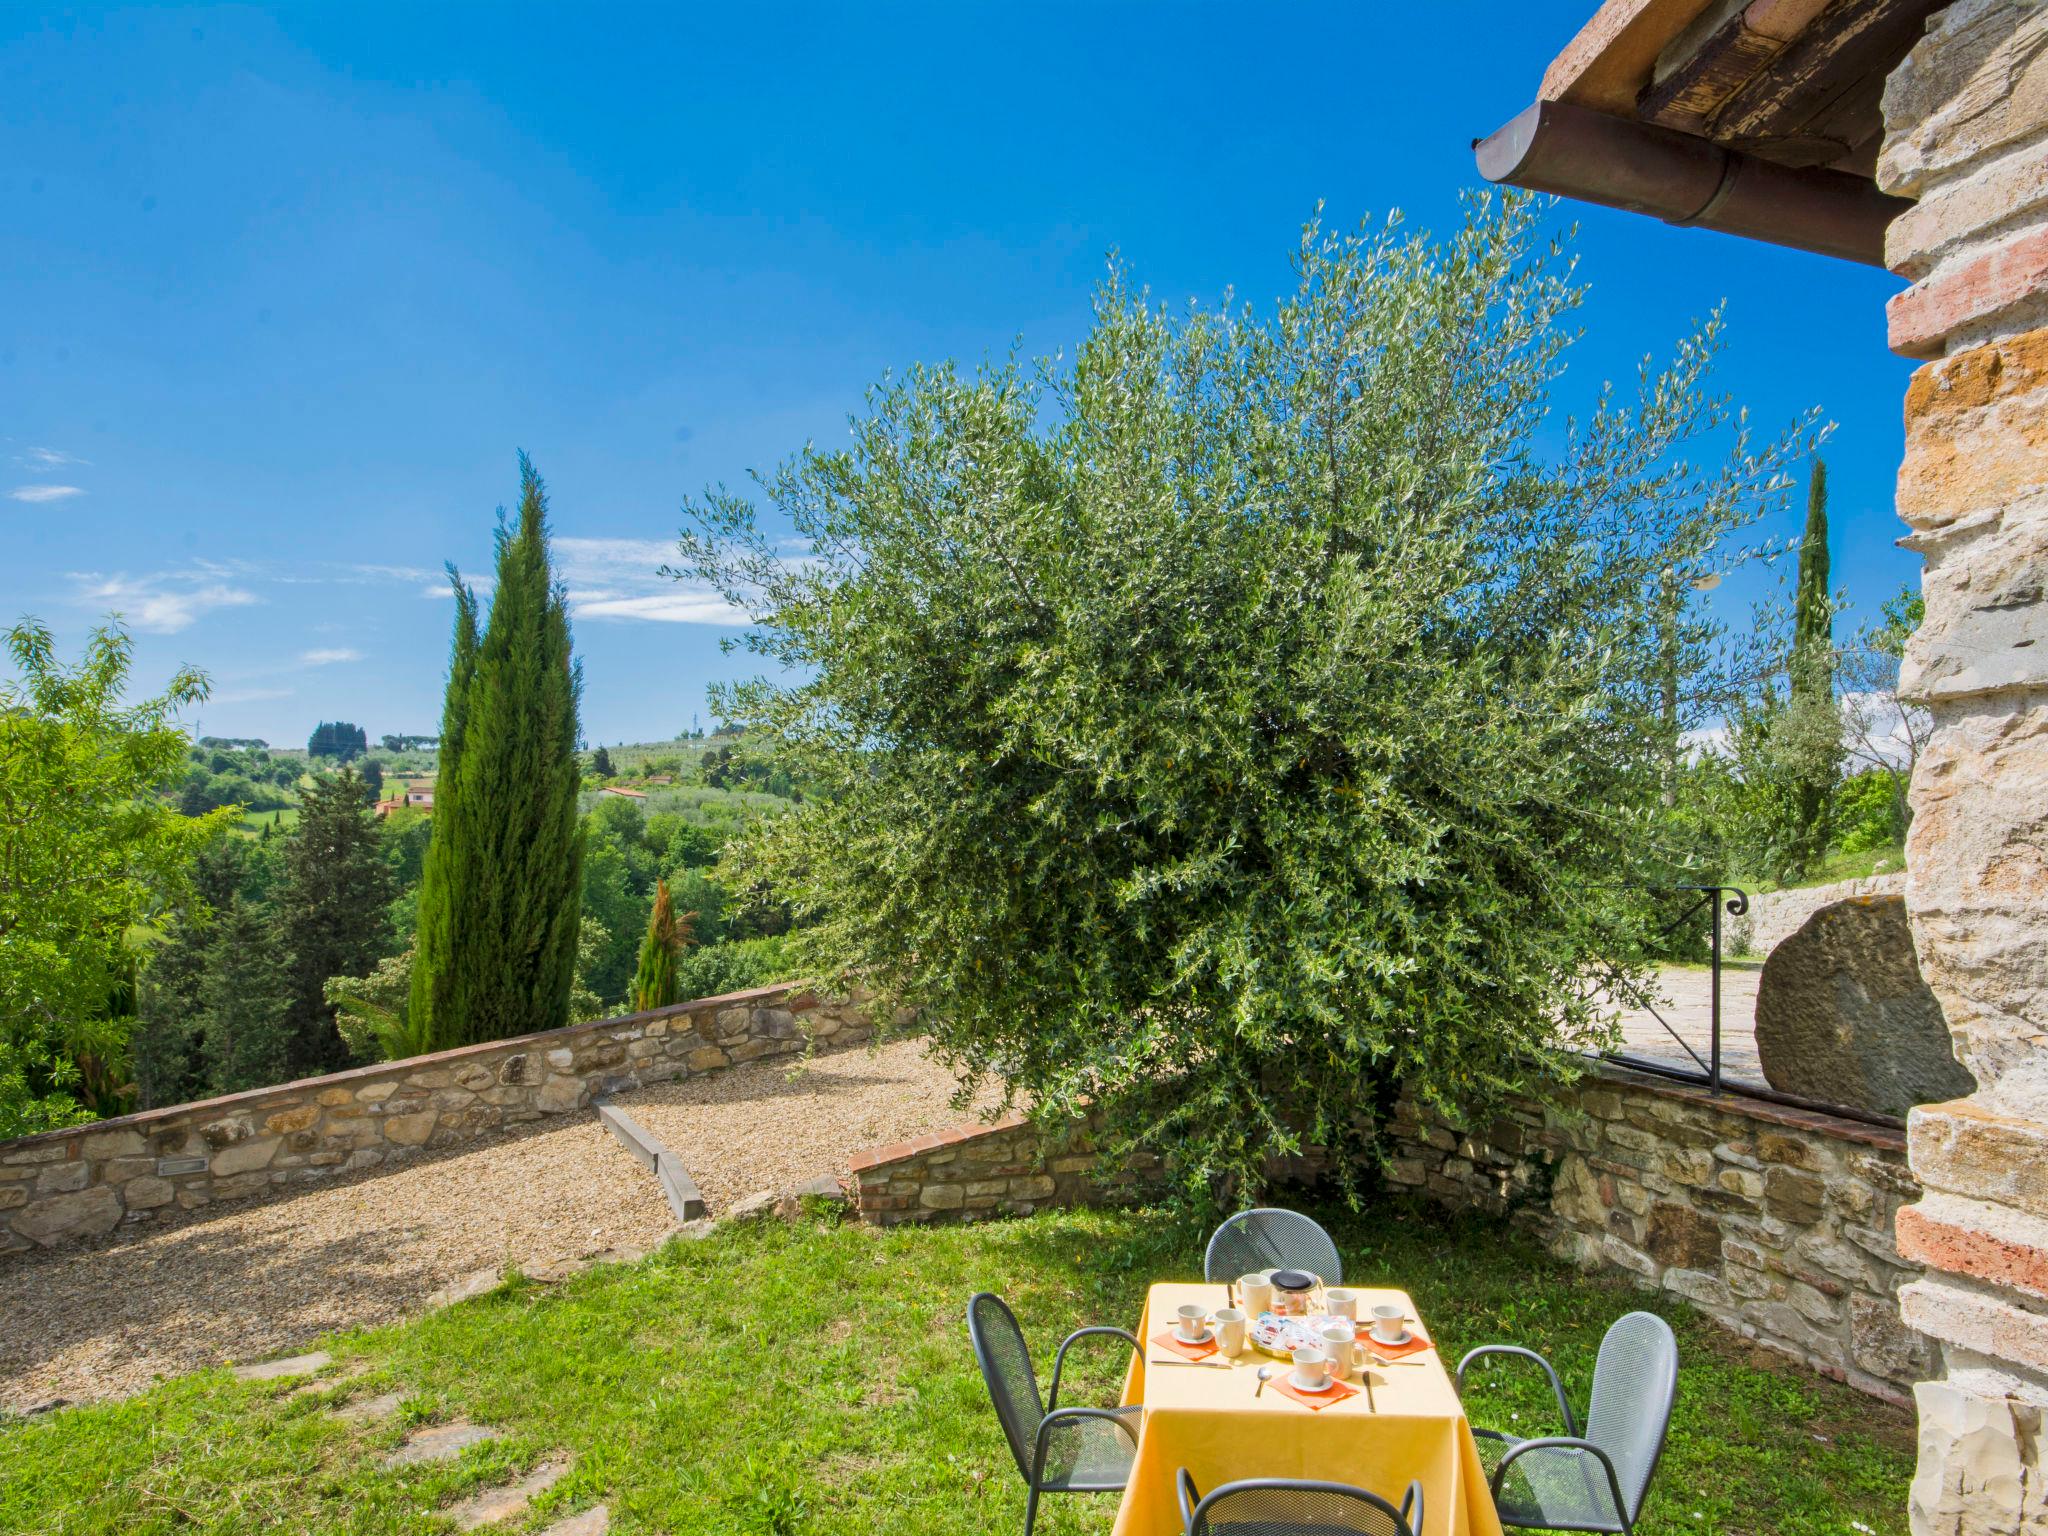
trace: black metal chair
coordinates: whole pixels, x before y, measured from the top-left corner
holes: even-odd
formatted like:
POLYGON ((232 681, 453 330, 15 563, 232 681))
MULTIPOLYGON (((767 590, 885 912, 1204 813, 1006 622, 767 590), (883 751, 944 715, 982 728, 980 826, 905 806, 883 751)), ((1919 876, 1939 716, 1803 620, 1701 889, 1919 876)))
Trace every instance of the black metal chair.
POLYGON ((1142 1346, 1133 1334, 1115 1327, 1085 1327, 1070 1334, 1059 1346, 1048 1396, 1041 1399, 1028 1347, 1011 1309, 998 1296, 983 1291, 970 1299, 966 1319, 974 1352, 1016 1463, 1028 1489, 1024 1533, 1031 1536, 1041 1493, 1118 1492, 1125 1488, 1135 1455, 1142 1410, 1140 1404, 1114 1409, 1057 1406, 1060 1382, 1069 1349, 1079 1340, 1096 1337, 1116 1337, 1142 1356, 1142 1346))
POLYGON ((1483 1356, 1502 1356, 1534 1362, 1547 1376, 1565 1426, 1564 1436, 1520 1439, 1495 1430, 1475 1429, 1474 1434, 1503 1448, 1489 1481, 1502 1524, 1518 1528, 1632 1535, 1667 1434, 1675 1397, 1678 1362, 1677 1344, 1668 1323, 1653 1314, 1633 1311, 1608 1329, 1597 1357, 1587 1416, 1582 1434, 1555 1370, 1539 1353, 1515 1346, 1485 1346, 1471 1351, 1459 1363, 1456 1379, 1461 1396, 1468 1366, 1483 1356), (1521 1474, 1511 1484, 1509 1471, 1521 1474))
POLYGON ((1211 1283, 1229 1283, 1248 1273, 1275 1268, 1304 1269, 1329 1285, 1342 1284, 1342 1264, 1333 1240, 1317 1222, 1301 1213, 1279 1208, 1256 1208, 1240 1212, 1224 1221, 1213 1233, 1205 1253, 1205 1280, 1211 1283))
POLYGON ((1399 1508, 1367 1490, 1338 1483, 1317 1481, 1251 1480, 1230 1482, 1202 1497, 1188 1469, 1180 1468, 1176 1479, 1185 1536, 1420 1536, 1423 1522, 1423 1491, 1419 1480, 1411 1482, 1399 1508))

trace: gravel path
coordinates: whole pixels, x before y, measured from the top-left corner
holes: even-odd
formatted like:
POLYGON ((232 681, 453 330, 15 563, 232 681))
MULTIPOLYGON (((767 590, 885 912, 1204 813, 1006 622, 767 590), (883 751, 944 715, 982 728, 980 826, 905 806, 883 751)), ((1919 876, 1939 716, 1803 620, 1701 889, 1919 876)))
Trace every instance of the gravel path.
POLYGON ((636 1090, 615 1099, 682 1161, 715 1215, 741 1198, 762 1191, 779 1193, 824 1174, 844 1172, 853 1153, 966 1122, 997 1101, 988 1091, 966 1112, 949 1106, 957 1080, 926 1054, 923 1041, 909 1038, 871 1049, 859 1048, 821 1055, 806 1062, 758 1061, 722 1073, 636 1090))
MULTIPOLYGON (((196 1213, 174 1224, 130 1228, 100 1243, 0 1260, 0 1410, 20 1411, 58 1398, 79 1402, 131 1394, 162 1375, 299 1348, 323 1332, 414 1316, 435 1292, 479 1270, 515 1262, 530 1272, 612 1250, 639 1252, 661 1241, 674 1221, 657 1184, 588 1112, 488 1137, 398 1166, 306 1188, 291 1196, 196 1213)), ((683 1083, 640 1090, 618 1100, 683 1160, 715 1213, 751 1192, 783 1190, 845 1166, 856 1151, 959 1123, 968 1116, 947 1106, 955 1081, 909 1039, 872 1050, 854 1048, 805 1061, 761 1061, 683 1083)))
POLYGON ((673 1221, 657 1184, 592 1117, 580 1116, 481 1139, 379 1174, 372 1172, 170 1226, 135 1227, 97 1246, 65 1248, 0 1262, 0 1407, 17 1411, 57 1398, 79 1401, 126 1395, 162 1376, 296 1347, 332 1329, 385 1322, 417 1313, 431 1294, 468 1273, 516 1261, 529 1270, 613 1249, 642 1250, 663 1238, 673 1221))

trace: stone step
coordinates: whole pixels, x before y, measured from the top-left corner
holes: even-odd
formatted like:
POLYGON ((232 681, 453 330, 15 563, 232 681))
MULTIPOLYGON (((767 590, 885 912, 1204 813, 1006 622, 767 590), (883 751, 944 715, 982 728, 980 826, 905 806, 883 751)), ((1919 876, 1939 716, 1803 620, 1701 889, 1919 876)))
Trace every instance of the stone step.
POLYGON ((599 1504, 551 1525, 542 1532, 540 1536, 606 1536, 609 1526, 608 1506, 599 1504))
POLYGON ((232 1373, 237 1380, 250 1381, 263 1381, 313 1374, 331 1363, 331 1354, 326 1351, 317 1351, 306 1354, 236 1366, 232 1373))
POLYGON ((549 1460, 516 1482, 501 1487, 483 1490, 447 1511, 459 1530, 468 1531, 483 1525, 510 1521, 523 1514, 533 1499, 567 1474, 571 1463, 563 1458, 549 1460))
POLYGON ((384 1460, 387 1467, 398 1467, 452 1460, 468 1447, 500 1438, 503 1432, 493 1427, 459 1420, 451 1423, 427 1427, 412 1434, 384 1460))
POLYGON ((369 1423, 380 1422, 396 1413, 403 1399, 403 1393, 393 1391, 364 1400, 345 1404, 336 1410, 339 1418, 352 1423, 369 1423))

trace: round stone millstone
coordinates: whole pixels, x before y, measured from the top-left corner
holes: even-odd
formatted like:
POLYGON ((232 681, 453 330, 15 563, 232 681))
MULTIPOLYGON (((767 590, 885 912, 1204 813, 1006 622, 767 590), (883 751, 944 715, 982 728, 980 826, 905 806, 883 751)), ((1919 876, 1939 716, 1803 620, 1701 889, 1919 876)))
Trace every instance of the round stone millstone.
POLYGON ((1902 1118, 1912 1106, 1964 1097, 1976 1088, 1971 1075, 1955 1060, 1952 1040, 1937 1001, 1918 971, 1902 896, 1857 897, 1821 908, 1769 955, 1759 981, 1754 1035, 1765 1078, 1773 1089, 1811 1099, 1902 1118))

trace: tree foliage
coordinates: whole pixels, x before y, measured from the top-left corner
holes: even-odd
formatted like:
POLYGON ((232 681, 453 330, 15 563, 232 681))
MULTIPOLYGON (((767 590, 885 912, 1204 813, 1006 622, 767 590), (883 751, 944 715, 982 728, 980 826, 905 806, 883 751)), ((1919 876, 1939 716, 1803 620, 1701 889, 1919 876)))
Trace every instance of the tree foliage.
POLYGON ((1739 414, 1705 388, 1721 325, 1715 316, 1625 403, 1605 391, 1584 420, 1538 438, 1581 294, 1552 250, 1533 248, 1533 203, 1479 199, 1451 237, 1304 232, 1296 291, 1267 318, 1236 308, 1165 313, 1113 271, 1073 363, 920 368, 875 390, 845 452, 808 451, 762 482, 775 517, 722 490, 691 506, 680 566, 752 613, 746 643, 780 670, 713 701, 806 785, 804 804, 743 838, 732 861, 793 905, 800 970, 921 1008, 954 1066, 997 1076, 1041 1116, 1102 1111, 1108 1161, 1155 1151, 1196 1201, 1251 1199, 1279 1155, 1320 1144, 1348 1177, 1404 1084, 1429 1105, 1471 1115, 1576 1069, 1575 1048, 1609 1038, 1594 974, 1615 967, 1625 986, 1644 922, 1627 886, 1651 854, 1660 774, 1661 582, 1689 591, 1723 542, 1783 493, 1788 445, 1756 446, 1739 414), (1725 437, 1721 468, 1695 468, 1688 446, 1725 437))
POLYGON ((682 949, 690 943, 692 914, 675 915, 666 881, 659 881, 656 887, 654 902, 639 953, 631 993, 632 1010, 644 1011, 667 1006, 677 1001, 676 960, 682 949))
POLYGON ((94 630, 77 667, 59 662, 50 630, 28 619, 7 632, 15 679, 0 679, 0 1137, 27 1133, 121 1109, 129 1086, 122 1071, 132 1013, 131 930, 186 888, 194 855, 232 815, 222 810, 189 820, 160 802, 157 791, 182 767, 190 741, 176 726, 176 712, 207 697, 204 675, 180 668, 160 694, 131 705, 122 702, 132 660, 132 641, 118 624, 94 630))
POLYGON ((337 1030, 334 1009, 323 991, 330 976, 365 974, 390 950, 388 908, 395 890, 383 840, 369 811, 370 796, 366 783, 348 768, 340 774, 319 779, 306 794, 298 822, 284 843, 283 876, 275 899, 290 995, 287 1023, 291 1040, 287 1076, 313 1075, 346 1066, 350 1054, 337 1030))
POLYGON ((410 1009, 411 1024, 438 1049, 556 1027, 567 1022, 579 931, 583 836, 577 813, 579 668, 572 658, 565 591, 551 577, 544 486, 523 453, 517 525, 498 524, 495 581, 488 622, 480 631, 477 597, 451 568, 457 611, 429 849, 422 881, 410 1009))
POLYGON ((347 722, 323 722, 317 725, 308 742, 308 754, 312 757, 331 757, 346 763, 363 754, 367 747, 367 738, 363 727, 347 722))

